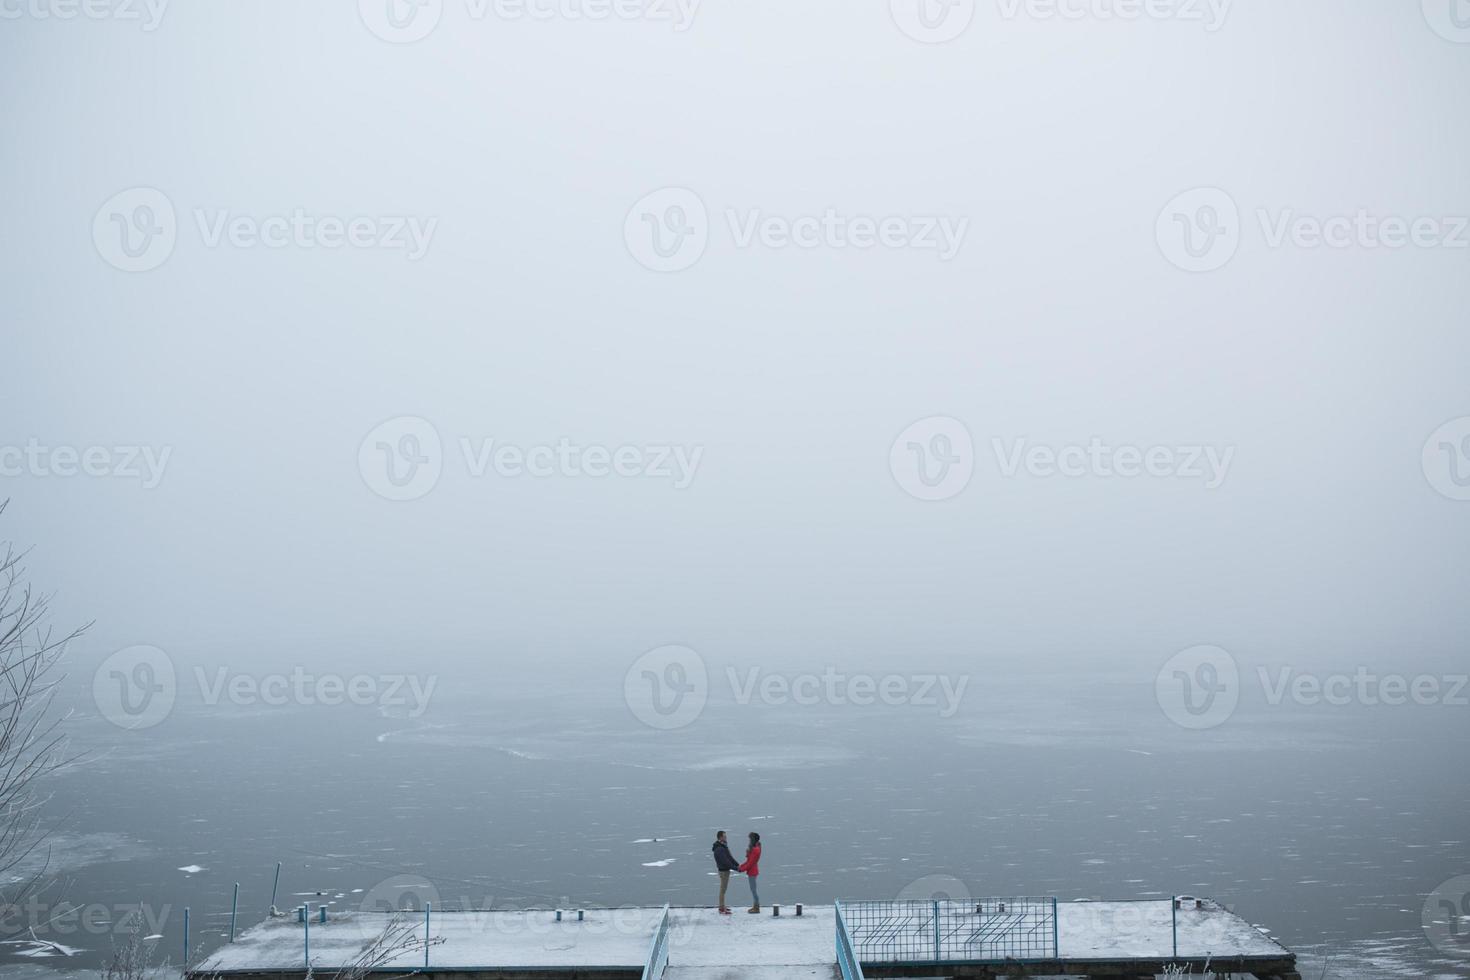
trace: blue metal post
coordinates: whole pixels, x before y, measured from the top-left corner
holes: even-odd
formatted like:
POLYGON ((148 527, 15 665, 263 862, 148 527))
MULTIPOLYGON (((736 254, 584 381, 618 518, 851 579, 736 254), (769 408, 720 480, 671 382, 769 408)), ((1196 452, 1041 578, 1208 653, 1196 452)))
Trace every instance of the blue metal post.
POLYGON ((233 943, 235 935, 237 910, 238 906, 239 882, 234 883, 231 912, 229 934, 229 942, 233 943))
POLYGON ((1052 901, 1053 933, 1053 957, 1060 960, 1059 943, 1059 935, 1058 908, 1057 899, 1053 896, 1052 901))
POLYGON ((277 894, 277 889, 279 882, 281 867, 281 862, 277 862, 274 881, 271 894, 270 904, 270 908, 274 910, 277 894))
POLYGON ((185 907, 183 911, 183 965, 187 966, 189 955, 189 920, 190 912, 188 907, 185 907))
POLYGON ((309 906, 303 906, 305 913, 303 916, 304 930, 304 958, 306 970, 309 975, 310 971, 309 938, 310 922, 309 906))
POLYGON ((1177 963, 1178 955, 1177 913, 1179 905, 1177 896, 1171 897, 1171 923, 1173 955, 1177 963))
POLYGON ((430 924, 431 902, 426 901, 425 906, 425 938, 424 965, 426 969, 429 967, 430 931, 430 924))
POLYGON ((934 958, 937 963, 941 960, 941 943, 939 913, 939 902, 935 899, 932 903, 932 908, 934 920, 934 932, 935 954, 934 958))

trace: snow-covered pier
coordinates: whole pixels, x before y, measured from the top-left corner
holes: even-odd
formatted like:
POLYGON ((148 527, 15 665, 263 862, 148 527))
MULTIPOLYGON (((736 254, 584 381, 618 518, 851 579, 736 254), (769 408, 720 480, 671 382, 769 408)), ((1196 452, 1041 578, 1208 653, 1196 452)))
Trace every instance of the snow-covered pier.
POLYGON ((377 912, 338 912, 273 918, 247 931, 187 971, 192 980, 299 980, 307 975, 325 976, 354 967, 359 975, 433 974, 439 980, 852 980, 882 977, 1038 977, 1147 978, 1175 965, 1192 974, 1236 973, 1264 980, 1299 980, 1294 954, 1227 909, 1209 900, 1117 902, 1056 902, 1050 899, 990 899, 961 902, 866 902, 804 907, 799 918, 793 905, 754 914, 721 915, 711 908, 638 908, 549 911, 418 911, 400 918, 377 912), (386 949, 382 937, 391 922, 406 946, 386 949))

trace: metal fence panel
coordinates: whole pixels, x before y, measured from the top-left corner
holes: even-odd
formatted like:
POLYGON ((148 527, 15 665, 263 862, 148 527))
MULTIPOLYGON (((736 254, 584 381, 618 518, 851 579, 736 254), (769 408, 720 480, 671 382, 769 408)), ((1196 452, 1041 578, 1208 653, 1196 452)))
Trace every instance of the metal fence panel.
POLYGON ((1056 901, 1051 898, 989 898, 964 901, 841 902, 843 917, 857 960, 866 963, 909 962, 980 962, 1018 960, 1051 960, 1057 958, 1056 901))
POLYGON ((649 954, 642 976, 642 980, 660 980, 668 963, 669 951, 670 905, 665 904, 654 932, 649 954))
POLYGON ((836 902, 835 907, 836 935, 836 956, 842 980, 864 980, 863 973, 844 920, 844 910, 841 902, 836 902))

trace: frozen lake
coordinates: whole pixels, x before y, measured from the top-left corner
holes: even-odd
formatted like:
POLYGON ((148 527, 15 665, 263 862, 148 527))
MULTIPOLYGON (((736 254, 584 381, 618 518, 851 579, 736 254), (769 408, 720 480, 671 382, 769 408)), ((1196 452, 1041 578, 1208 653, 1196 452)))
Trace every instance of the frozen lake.
MULTIPOLYGON (((99 966, 117 940, 117 919, 140 903, 158 958, 178 962, 185 905, 197 948, 214 950, 225 938, 233 882, 241 882, 241 928, 264 918, 276 862, 283 862, 278 906, 325 902, 345 910, 406 898, 449 908, 713 903, 712 830, 727 829, 737 850, 748 829, 765 836, 762 891, 766 899, 827 904, 833 899, 1025 894, 1101 899, 1162 899, 1173 893, 1216 897, 1302 955, 1303 975, 1368 979, 1461 975, 1424 938, 1419 921, 1427 892, 1470 862, 1463 817, 1463 781, 1420 747, 1465 737, 1455 711, 1249 711, 1203 738, 1182 732, 1157 711, 1149 678, 1077 675, 1043 684, 978 685, 950 719, 911 709, 747 706, 712 701, 695 726, 659 733, 633 719, 622 700, 585 689, 468 691, 448 686, 419 719, 391 718, 369 708, 230 709, 181 703, 163 725, 124 738, 94 715, 74 718, 79 746, 95 755, 54 784, 53 808, 70 816, 51 853, 59 884, 43 897, 46 938, 75 951, 74 956, 0 954, 4 975, 46 978, 99 966)), ((745 881, 735 878, 732 905, 747 901, 745 881)))

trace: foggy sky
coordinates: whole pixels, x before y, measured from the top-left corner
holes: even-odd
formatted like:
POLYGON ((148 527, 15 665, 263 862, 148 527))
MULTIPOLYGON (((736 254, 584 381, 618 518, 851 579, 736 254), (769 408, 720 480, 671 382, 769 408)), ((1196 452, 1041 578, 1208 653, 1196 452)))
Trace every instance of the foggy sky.
POLYGON ((6 135, 0 146, 4 445, 169 447, 162 480, 25 474, 0 478, 4 535, 32 545, 35 584, 56 590, 59 623, 96 619, 84 654, 145 642, 192 657, 466 657, 486 670, 631 661, 643 650, 677 641, 721 658, 837 661, 923 656, 1030 669, 1065 661, 1153 665, 1190 644, 1215 643, 1250 656, 1346 656, 1413 665, 1463 649, 1470 505, 1435 492, 1420 463, 1430 433, 1470 411, 1467 248, 1272 247, 1257 215, 1470 215, 1470 46, 1437 35, 1416 2, 1235 3, 1219 30, 1180 20, 1045 19, 981 2, 967 31, 941 45, 907 37, 884 3, 704 0, 686 31, 662 22, 478 19, 452 0, 427 38, 403 45, 375 37, 352 2, 169 5, 154 31, 120 20, 9 18, 0 28, 6 135), (1234 447, 1228 475, 1214 490, 1193 479, 1003 476, 991 442, 1084 446, 1093 436, 1116 445, 1234 447), (459 442, 700 447, 703 458, 686 489, 659 478, 470 475, 459 442), (830 208, 845 216, 949 216, 969 221, 959 251, 740 246, 726 215, 820 216, 830 208), (292 215, 438 219, 421 259, 391 249, 209 246, 195 217, 292 215), (1223 269, 1192 274, 1169 262, 1155 236, 1161 209, 1191 188, 1223 188, 1240 208, 1240 249, 1223 269), (974 475, 962 493, 938 502, 914 499, 890 472, 890 447, 907 426, 934 415, 961 420, 975 441, 974 475), (128 273, 108 264, 93 241, 93 220, 111 196, 134 186, 160 189, 177 210, 177 246, 157 269, 128 273), (695 264, 675 273, 645 269, 624 239, 625 217, 642 197, 665 187, 692 189, 708 209, 709 245, 695 264), (359 446, 380 422, 426 418, 443 438, 442 477, 419 499, 392 502, 375 493, 359 469, 359 446))

